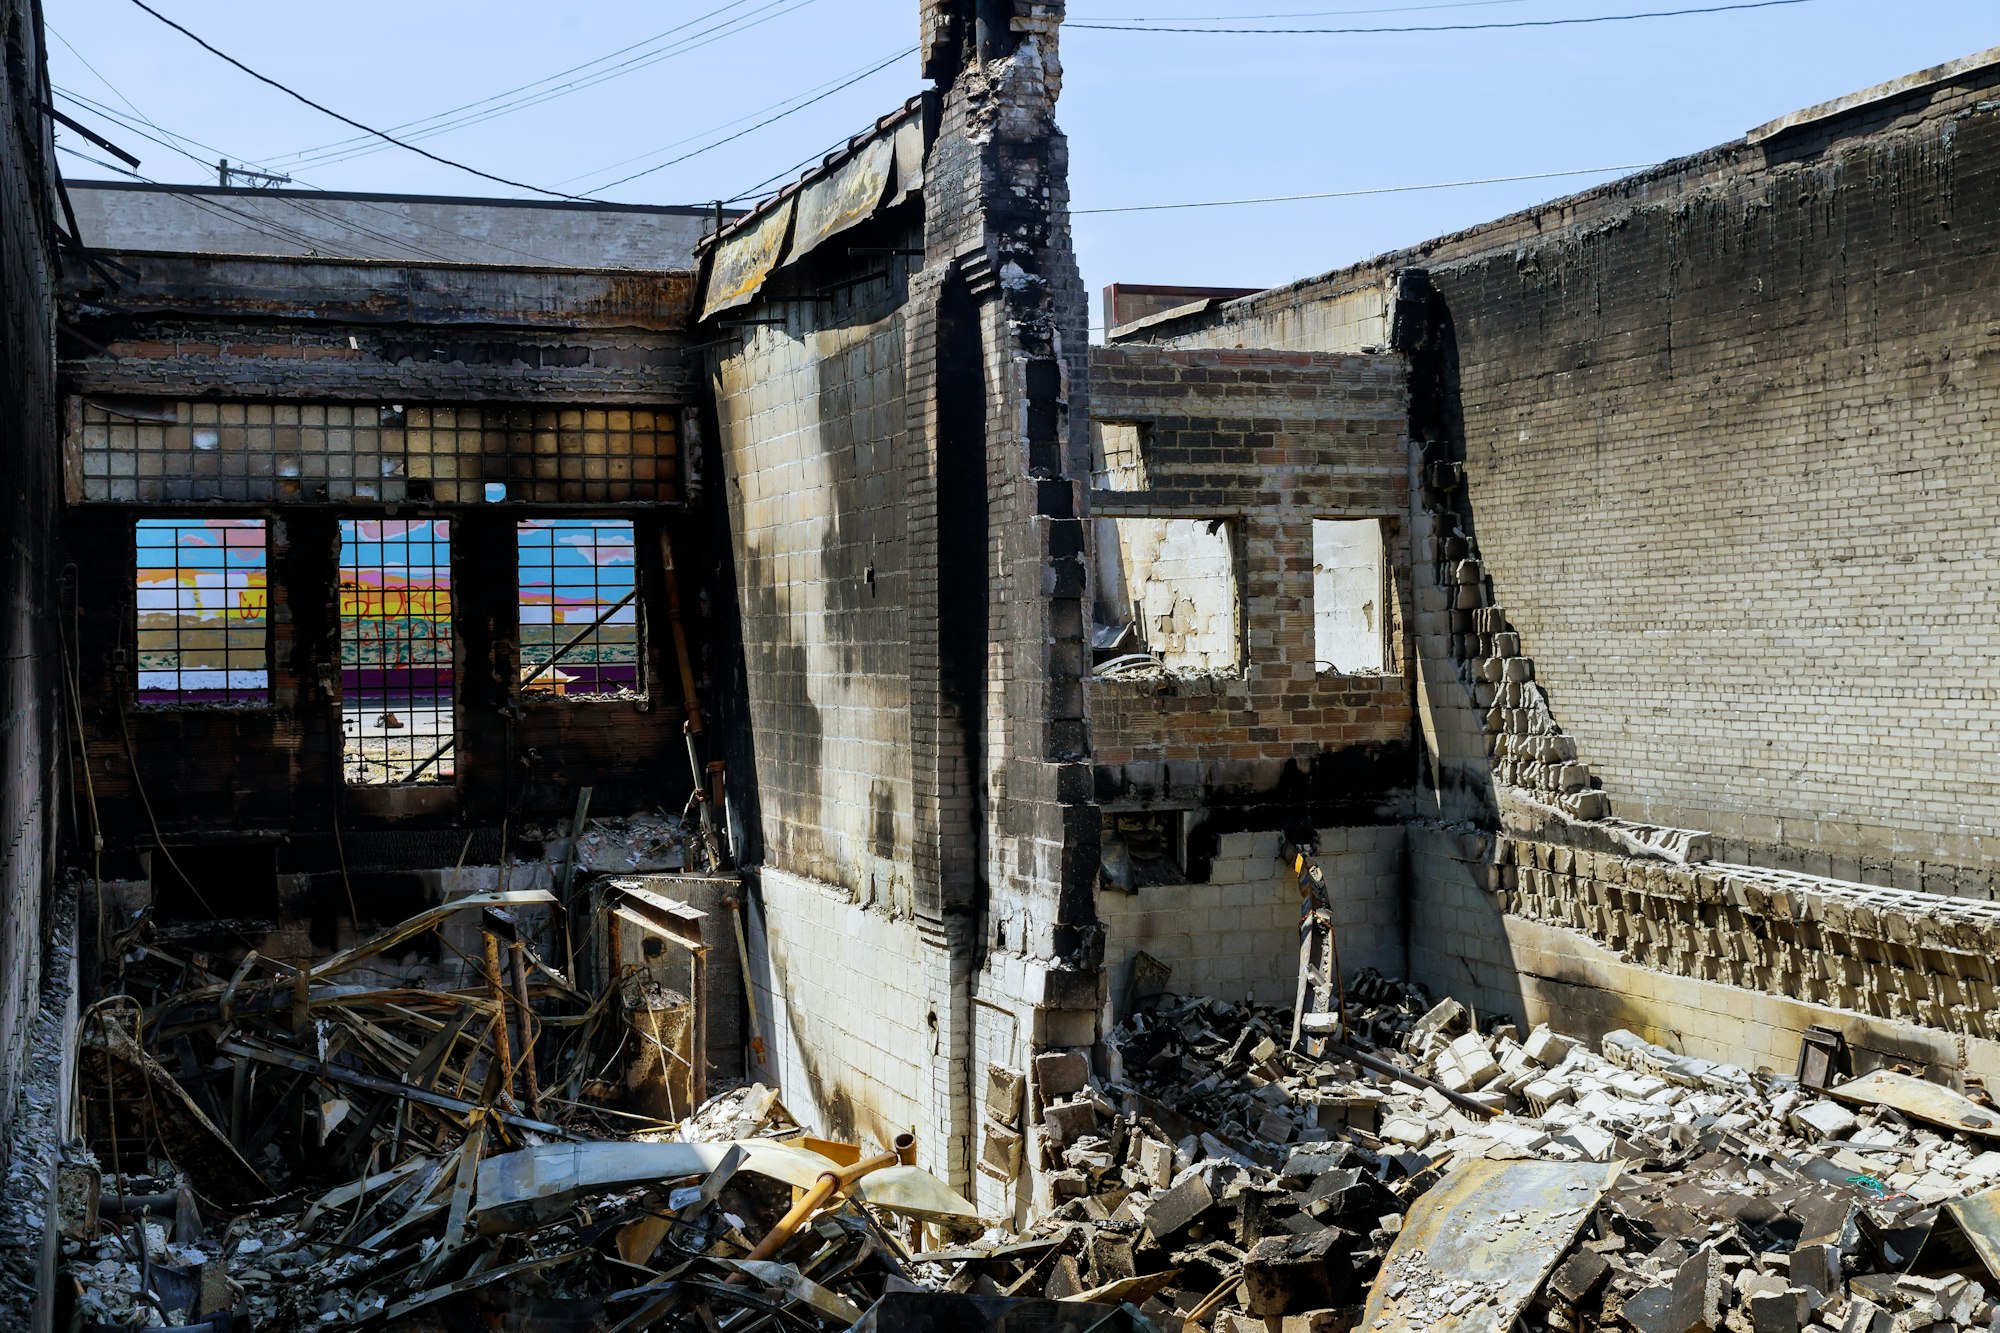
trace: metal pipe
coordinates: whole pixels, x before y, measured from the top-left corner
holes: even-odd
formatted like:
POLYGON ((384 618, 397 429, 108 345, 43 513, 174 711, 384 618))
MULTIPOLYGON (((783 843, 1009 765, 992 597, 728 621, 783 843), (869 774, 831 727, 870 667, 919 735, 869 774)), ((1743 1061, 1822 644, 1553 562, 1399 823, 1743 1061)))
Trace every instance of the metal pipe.
MULTIPOLYGON (((872 1172, 902 1163, 902 1155, 914 1150, 914 1137, 908 1134, 900 1134, 891 1149, 848 1166, 840 1167, 821 1173, 805 1194, 766 1234, 746 1258, 745 1262, 767 1260, 779 1251, 828 1200, 872 1172)), ((737 1273, 731 1275, 729 1282, 735 1285, 744 1275, 737 1273)))
POLYGON ((765 1053, 760 1027, 744 923, 744 905, 742 899, 730 894, 723 900, 731 915, 739 951, 739 968, 744 986, 750 1032, 750 1049, 754 1060, 759 1063, 763 1061, 765 1053))

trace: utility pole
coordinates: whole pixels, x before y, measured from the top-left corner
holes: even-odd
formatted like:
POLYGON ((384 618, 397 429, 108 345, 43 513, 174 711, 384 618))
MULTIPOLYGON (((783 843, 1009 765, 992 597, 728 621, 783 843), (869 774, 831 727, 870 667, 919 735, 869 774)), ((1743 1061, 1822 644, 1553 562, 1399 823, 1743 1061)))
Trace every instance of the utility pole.
POLYGON ((292 178, 287 175, 276 174, 238 167, 232 167, 226 158, 218 162, 218 178, 220 186, 228 188, 236 181, 265 188, 291 183, 292 178))

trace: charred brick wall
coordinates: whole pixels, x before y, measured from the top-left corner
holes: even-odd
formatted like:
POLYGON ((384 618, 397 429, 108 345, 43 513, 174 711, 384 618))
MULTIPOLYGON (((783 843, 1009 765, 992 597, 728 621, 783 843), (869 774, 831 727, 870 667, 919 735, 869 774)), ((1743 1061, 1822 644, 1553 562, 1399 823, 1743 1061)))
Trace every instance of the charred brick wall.
MULTIPOLYGON (((716 411, 742 645, 744 745, 754 764, 733 777, 754 790, 759 860, 751 940, 759 1013, 768 1016, 769 1078, 825 1132, 887 1141, 900 1131, 930 1124, 926 1015, 931 1004, 919 965, 925 946, 916 917, 909 622, 914 589, 908 554, 905 274, 847 286, 828 320, 744 327, 738 349, 717 358, 716 411)), ((797 307, 764 301, 745 319, 772 319, 797 307)))
POLYGON ((1347 966, 1403 971, 1401 916, 1402 816, 1413 780, 1407 380, 1402 357, 1372 354, 1329 355, 1251 350, 1174 350, 1129 346, 1092 350, 1091 411, 1099 423, 1133 426, 1140 455, 1125 486, 1091 490, 1091 513, 1102 544, 1106 519, 1177 517, 1227 520, 1238 558, 1241 656, 1233 671, 1102 674, 1089 684, 1097 794, 1107 811, 1168 810, 1183 822, 1182 874, 1140 878, 1128 893, 1107 884, 1098 895, 1107 938, 1106 997, 1115 1018, 1136 952, 1171 966, 1174 989, 1232 999, 1289 1000, 1296 979, 1299 895, 1289 849, 1307 840, 1319 850, 1347 966), (1348 674, 1316 660, 1314 522, 1323 518, 1379 522, 1385 571, 1377 597, 1384 670, 1348 674))
MULTIPOLYGON (((566 820, 586 785, 598 816, 683 807, 693 787, 681 733, 688 714, 671 631, 668 567, 676 567, 697 685, 709 674, 700 580, 706 532, 684 509, 699 492, 701 450, 681 419, 696 394, 684 350, 690 273, 149 253, 117 256, 118 267, 67 260, 61 290, 68 327, 60 369, 74 420, 63 536, 73 584, 85 752, 116 875, 134 876, 154 840, 146 802, 168 841, 186 846, 248 840, 283 874, 320 875, 338 869, 335 820, 347 838, 434 833, 428 865, 452 865, 471 830, 482 858, 500 856, 497 831, 566 820), (455 780, 432 788, 351 787, 342 781, 338 569, 341 518, 440 516, 452 521, 455 780), (269 526, 270 696, 268 707, 136 707, 134 520, 209 514, 264 518, 269 526), (644 699, 570 699, 521 689, 515 519, 548 514, 629 518, 634 524, 644 699), (148 494, 94 490, 81 405, 102 402, 164 411, 220 410, 269 443, 210 451, 233 471, 196 468, 172 451, 139 463, 167 467, 180 488, 148 494), (341 470, 389 463, 395 489, 328 491, 322 458, 303 459, 296 409, 425 409, 424 426, 406 428, 396 458, 337 457, 341 470), (654 425, 613 450, 591 412, 626 418, 643 407, 654 425), (486 424, 426 453, 449 408, 484 408, 486 424), (246 461, 266 471, 252 501, 240 480, 246 461), (485 502, 482 482, 506 485, 506 502, 485 502), (561 418, 561 430, 544 429, 529 407, 561 418)), ((400 919, 410 903, 383 899, 379 919, 400 919)), ((236 904, 259 918, 271 903, 236 904)))
POLYGON ((1186 341, 1333 349, 1394 337, 1393 274, 1423 267, 1438 297, 1424 341, 1440 359, 1427 434, 1437 459, 1463 466, 1461 522, 1549 701, 1620 814, 1714 831, 1720 856, 1865 882, 1988 897, 1994 892, 2000 789, 1988 760, 2000 705, 1991 674, 1993 581, 1964 539, 1991 526, 1996 381, 1989 344, 2000 255, 2000 69, 1988 66, 1876 96, 1555 204, 1347 271, 1252 297, 1176 331, 1186 341))
MULTIPOLYGON (((744 641, 746 714, 764 853, 755 973, 783 1014, 782 1080, 831 1129, 873 1134, 915 1125, 925 1162, 969 1191, 984 1061, 1093 1040, 1101 938, 1093 913, 1097 823, 1087 762, 1083 366, 1088 311, 1066 232, 1065 148, 1054 126, 1059 4, 940 3, 925 7, 925 70, 940 86, 926 120, 920 197, 888 203, 832 240, 787 255, 754 301, 718 321, 717 409, 744 641)), ((981 1203, 1007 1212, 1013 1181, 980 1180, 981 1203)), ((743 227, 769 225, 795 190, 743 227)), ((828 171, 867 151, 864 135, 828 171)))
POLYGON ((63 803, 58 775, 64 765, 56 530, 58 401, 55 374, 57 201, 52 139, 41 107, 49 98, 38 6, 10 0, 0 7, 5 72, 0 78, 0 261, 0 452, 0 577, 5 599, 0 605, 0 1151, 9 1181, 0 1248, 0 1322, 19 1328, 48 1327, 56 1252, 52 1194, 55 1155, 68 1117, 68 1040, 74 1029, 74 919, 60 905, 55 888, 55 842, 63 803))
POLYGON ((1351 809, 1373 817, 1407 785, 1406 744, 1412 717, 1409 692, 1407 407, 1404 366, 1398 357, 1112 347, 1092 352, 1092 412, 1099 421, 1139 423, 1147 478, 1143 490, 1093 490, 1092 518, 1180 516, 1230 520, 1239 534, 1243 648, 1240 670, 1189 677, 1163 673, 1093 679, 1091 685, 1093 750, 1100 800, 1267 796, 1330 753, 1353 747, 1396 752, 1389 765, 1351 794, 1351 809), (1346 675, 1316 662, 1314 638, 1313 520, 1331 518, 1379 520, 1387 569, 1382 625, 1386 671, 1346 675))

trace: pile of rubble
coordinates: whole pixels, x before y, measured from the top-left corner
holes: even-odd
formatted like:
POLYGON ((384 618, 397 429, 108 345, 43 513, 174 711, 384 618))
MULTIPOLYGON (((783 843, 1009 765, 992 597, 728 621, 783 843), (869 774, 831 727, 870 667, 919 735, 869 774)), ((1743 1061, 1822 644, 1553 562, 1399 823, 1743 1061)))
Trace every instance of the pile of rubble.
MULTIPOLYGON (((549 908, 545 890, 463 895, 308 966, 184 948, 140 918, 106 949, 107 995, 83 1014, 74 1077, 83 1114, 58 1180, 61 1328, 267 1330, 472 1327, 710 1330, 718 1326, 848 1330, 885 1301, 924 1300, 911 1257, 926 1237, 978 1233, 975 1207, 914 1164, 908 1141, 878 1152, 808 1138, 769 1088, 725 1092, 673 1126, 608 1106, 619 1084, 603 1075, 644 1043, 621 999, 633 977, 618 968, 591 994, 543 959, 520 915, 549 908), (472 985, 365 984, 376 961, 408 949, 464 955, 472 985)), ((689 1060, 654 1041, 648 1058, 689 1060)))
POLYGON ((1044 1215, 1024 1241, 961 1257, 935 1277, 956 1291, 1130 1300, 1163 1329, 1179 1322, 1234 1333, 1347 1329, 1633 1329, 1640 1333, 2000 1328, 2000 1193, 2000 1111, 1904 1073, 1883 1070, 1826 1087, 1673 1053, 1626 1032, 1611 1032, 1595 1051, 1542 1027, 1524 1035, 1506 1021, 1478 1027, 1464 1006, 1366 973, 1350 987, 1343 1030, 1295 1035, 1288 1011, 1161 994, 1147 1001, 1111 1036, 1103 1078, 1091 1075, 1081 1054, 1044 1054, 1025 1075, 993 1071, 987 1166, 999 1174, 1022 1141, 1007 1127, 1015 1102, 1031 1096, 1044 1215))

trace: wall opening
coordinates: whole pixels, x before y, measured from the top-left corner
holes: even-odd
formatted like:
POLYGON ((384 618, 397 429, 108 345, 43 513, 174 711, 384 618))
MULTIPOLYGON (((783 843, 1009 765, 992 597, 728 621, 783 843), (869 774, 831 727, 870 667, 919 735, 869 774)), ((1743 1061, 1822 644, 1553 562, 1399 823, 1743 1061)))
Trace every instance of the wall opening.
POLYGON ((349 784, 370 785, 451 781, 455 772, 454 665, 449 520, 385 520, 342 519, 340 526, 340 637, 344 774, 349 784))
POLYGON ((640 623, 633 523, 625 520, 567 518, 521 520, 517 525, 520 689, 529 697, 559 696, 572 699, 631 698, 642 694, 640 623))
POLYGON ((1101 656, 1146 653, 1173 670, 1211 673, 1235 669, 1240 663, 1240 593, 1232 525, 1225 519, 1102 518, 1095 520, 1097 569, 1094 641, 1101 656))
POLYGON ((1147 432, 1145 424, 1136 422, 1091 421, 1092 489, 1119 492, 1143 491, 1149 488, 1147 465, 1147 432))
POLYGON ((1383 610, 1385 583, 1383 537, 1379 519, 1319 519, 1313 521, 1313 602, 1315 658, 1319 670, 1347 674, 1379 673, 1387 668, 1383 610))
POLYGON ((135 531, 137 703, 152 708, 196 705, 261 705, 269 702, 268 643, 267 525, 263 519, 210 518, 202 519, 139 519, 135 531))

